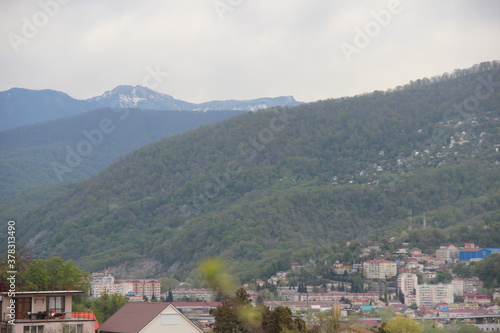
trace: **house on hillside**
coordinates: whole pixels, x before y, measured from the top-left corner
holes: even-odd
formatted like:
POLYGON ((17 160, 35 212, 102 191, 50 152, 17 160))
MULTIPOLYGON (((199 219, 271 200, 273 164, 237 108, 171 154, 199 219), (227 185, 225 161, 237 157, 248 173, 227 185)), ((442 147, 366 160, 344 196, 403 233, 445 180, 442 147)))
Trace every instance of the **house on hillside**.
POLYGON ((440 248, 436 250, 436 258, 443 259, 447 262, 455 262, 458 260, 459 256, 459 251, 455 246, 450 244, 451 245, 444 246, 440 246, 440 248))
POLYGON ((72 312, 72 296, 85 293, 79 290, 55 290, 53 291, 16 291, 15 294, 5 291, 0 292, 0 308, 1 313, 0 332, 17 333, 32 333, 53 332, 76 333, 93 332, 98 328, 98 324, 93 312, 72 312))
POLYGON ((186 317, 171 303, 157 302, 131 302, 126 304, 105 322, 100 326, 99 333, 120 333, 124 332, 131 333, 153 333, 158 332, 181 333, 198 333, 204 331, 198 327, 186 317))

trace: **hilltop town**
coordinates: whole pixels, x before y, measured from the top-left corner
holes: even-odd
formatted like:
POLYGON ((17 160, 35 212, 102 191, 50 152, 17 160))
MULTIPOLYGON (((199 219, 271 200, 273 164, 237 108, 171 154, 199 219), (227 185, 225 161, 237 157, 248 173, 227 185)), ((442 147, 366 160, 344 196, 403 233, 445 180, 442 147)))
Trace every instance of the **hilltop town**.
MULTIPOLYGON (((345 318, 356 316, 360 323, 371 328, 377 328, 382 322, 382 310, 421 320, 434 320, 440 323, 449 323, 452 319, 474 324, 483 329, 500 329, 498 318, 500 314, 500 290, 490 292, 479 277, 471 275, 467 268, 471 262, 479 262, 496 252, 500 253, 500 248, 478 248, 472 242, 459 247, 450 244, 441 246, 432 254, 427 254, 416 248, 402 247, 391 253, 385 251, 378 245, 369 245, 361 248, 360 261, 345 265, 338 260, 324 263, 330 272, 328 276, 310 275, 317 272, 317 265, 293 263, 287 271, 279 271, 267 279, 257 279, 243 285, 253 303, 273 308, 281 306, 290 308, 294 315, 299 316, 333 310, 336 304, 340 304, 341 316, 345 318)), ((92 297, 98 297, 106 293, 118 293, 127 297, 129 301, 150 302, 171 302, 188 317, 204 327, 208 327, 215 320, 209 315, 210 310, 220 305, 220 293, 209 288, 197 288, 181 282, 177 288, 171 288, 162 292, 160 279, 115 279, 110 273, 92 273, 91 291, 92 297)))

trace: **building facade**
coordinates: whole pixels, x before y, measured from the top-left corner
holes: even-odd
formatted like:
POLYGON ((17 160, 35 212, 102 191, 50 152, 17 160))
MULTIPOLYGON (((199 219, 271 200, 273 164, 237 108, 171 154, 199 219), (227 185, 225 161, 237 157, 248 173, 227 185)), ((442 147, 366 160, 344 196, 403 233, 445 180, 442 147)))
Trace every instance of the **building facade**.
POLYGON ((452 284, 454 288, 454 294, 457 296, 463 296, 467 294, 472 294, 476 293, 479 289, 483 288, 483 282, 478 279, 480 278, 474 277, 470 278, 456 278, 452 280, 452 284))
POLYGON ((172 290, 173 301, 196 301, 211 302, 215 299, 216 293, 215 291, 204 288, 180 288, 176 289, 172 290))
POLYGON ((468 249, 460 251, 459 252, 459 261, 466 262, 473 260, 481 260, 489 255, 493 253, 500 252, 500 248, 484 248, 480 249, 468 249))
POLYGON ((421 285, 417 285, 416 290, 416 299, 415 299, 417 306, 432 307, 439 303, 447 303, 449 304, 454 302, 453 284, 437 284, 433 285, 423 284, 421 285))
POLYGON ((413 293, 416 288, 418 284, 418 278, 416 274, 408 273, 403 273, 398 276, 398 282, 397 280, 399 290, 406 296, 413 293))
POLYGON ((94 332, 97 326, 97 322, 93 312, 72 312, 72 296, 78 294, 83 294, 83 291, 75 290, 57 290, 55 291, 19 291, 14 294, 7 292, 0 292, 0 306, 2 317, 0 323, 1 332, 18 333, 67 332, 73 333, 94 332))
POLYGON ((436 258, 443 259, 447 262, 455 262, 458 260, 459 256, 459 250, 453 245, 449 245, 445 246, 440 246, 440 247, 436 252, 436 258))
POLYGON ((392 261, 382 260, 372 260, 363 262, 363 273, 366 279, 385 279, 393 277, 397 275, 397 266, 396 262, 392 261))

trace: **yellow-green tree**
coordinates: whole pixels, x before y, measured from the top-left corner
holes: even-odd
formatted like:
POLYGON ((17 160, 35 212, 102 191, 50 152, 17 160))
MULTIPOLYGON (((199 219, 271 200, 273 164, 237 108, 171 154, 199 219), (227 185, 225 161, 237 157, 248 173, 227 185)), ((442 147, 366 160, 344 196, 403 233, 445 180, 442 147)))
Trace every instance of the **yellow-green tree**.
POLYGON ((401 316, 397 316, 384 323, 383 323, 379 329, 379 333, 423 333, 423 327, 417 321, 401 316))

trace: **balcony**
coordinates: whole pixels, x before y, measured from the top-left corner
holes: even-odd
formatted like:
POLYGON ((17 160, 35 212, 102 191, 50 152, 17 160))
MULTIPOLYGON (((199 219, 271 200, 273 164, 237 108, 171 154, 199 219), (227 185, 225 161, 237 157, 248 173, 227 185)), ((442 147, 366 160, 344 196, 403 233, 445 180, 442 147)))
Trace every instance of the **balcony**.
MULTIPOLYGON (((41 311, 36 313, 31 312, 21 313, 16 314, 16 318, 15 319, 16 323, 52 322, 61 321, 70 322, 79 321, 92 321, 96 320, 95 316, 93 312, 63 312, 59 313, 55 312, 52 313, 42 312, 41 311)), ((7 321, 11 319, 5 311, 2 315, 2 320, 7 321)))
MULTIPOLYGON (((58 291, 73 290, 77 290, 84 291, 89 289, 89 284, 83 283, 52 283, 50 284, 16 284, 16 292, 44 291, 58 291)), ((0 292, 7 292, 9 289, 7 285, 0 284, 0 292)))

